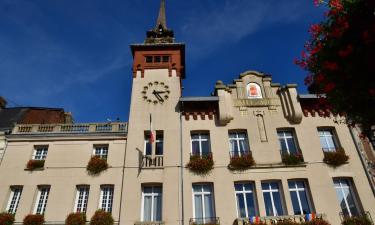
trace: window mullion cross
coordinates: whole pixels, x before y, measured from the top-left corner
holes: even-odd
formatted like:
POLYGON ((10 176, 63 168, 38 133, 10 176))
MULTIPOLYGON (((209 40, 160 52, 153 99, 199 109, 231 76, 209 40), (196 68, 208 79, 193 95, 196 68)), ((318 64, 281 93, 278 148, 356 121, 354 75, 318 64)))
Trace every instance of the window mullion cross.
POLYGON ((245 185, 243 185, 243 195, 245 206, 246 213, 246 217, 249 217, 250 216, 248 212, 247 201, 246 195, 247 191, 245 189, 245 185))
MULTIPOLYGON (((345 194, 344 189, 345 189, 347 188, 342 185, 342 181, 340 179, 339 184, 340 182, 340 187, 344 201, 347 208, 347 210, 349 214, 350 217, 352 217, 352 214, 350 209, 349 204, 347 201, 346 195, 345 194)), ((348 189, 348 191, 350 195, 350 190, 348 186, 349 191, 348 189)))
POLYGON ((305 189, 303 188, 298 188, 297 182, 294 182, 294 184, 295 188, 290 189, 290 191, 295 191, 296 193, 299 206, 301 214, 302 216, 303 214, 303 209, 301 200, 300 195, 299 191, 300 192, 301 191, 305 191, 305 189))

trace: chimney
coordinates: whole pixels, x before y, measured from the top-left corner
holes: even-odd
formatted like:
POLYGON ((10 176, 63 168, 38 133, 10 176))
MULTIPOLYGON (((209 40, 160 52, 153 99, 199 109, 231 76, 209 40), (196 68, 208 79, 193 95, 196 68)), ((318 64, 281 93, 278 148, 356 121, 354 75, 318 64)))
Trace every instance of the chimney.
POLYGON ((7 102, 1 95, 0 98, 0 110, 6 108, 7 102))

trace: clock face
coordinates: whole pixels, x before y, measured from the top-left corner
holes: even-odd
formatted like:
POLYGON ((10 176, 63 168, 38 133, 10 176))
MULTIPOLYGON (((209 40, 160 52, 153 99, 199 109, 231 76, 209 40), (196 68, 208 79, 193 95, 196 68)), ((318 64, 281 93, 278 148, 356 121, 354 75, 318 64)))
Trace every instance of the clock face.
POLYGON ((155 82, 151 82, 144 86, 142 92, 142 98, 149 103, 157 104, 160 103, 164 103, 169 97, 170 92, 169 88, 168 84, 167 86, 164 82, 153 81, 155 82))

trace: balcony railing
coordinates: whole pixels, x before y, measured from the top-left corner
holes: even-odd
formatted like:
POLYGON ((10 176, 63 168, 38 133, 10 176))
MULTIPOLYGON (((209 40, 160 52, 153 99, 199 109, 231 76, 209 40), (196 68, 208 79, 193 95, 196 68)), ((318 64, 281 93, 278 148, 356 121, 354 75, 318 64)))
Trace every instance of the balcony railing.
POLYGON ((146 222, 137 222, 133 224, 135 225, 163 225, 166 223, 162 221, 148 221, 146 222))
POLYGON ((237 224, 235 225, 248 225, 253 224, 256 222, 254 221, 262 222, 268 224, 276 224, 280 221, 289 220, 299 223, 301 223, 309 221, 313 218, 316 219, 325 219, 326 216, 323 214, 317 214, 311 215, 313 214, 309 214, 307 215, 295 215, 275 216, 256 217, 248 218, 238 218, 237 220, 237 224))
POLYGON ((208 217, 206 218, 191 218, 189 222, 189 225, 220 225, 220 221, 219 217, 208 217))
POLYGON ((349 224, 361 221, 362 223, 360 224, 370 224, 374 225, 374 223, 372 219, 371 214, 367 211, 359 215, 353 216, 344 215, 343 212, 340 212, 340 218, 342 222, 349 220, 353 222, 349 224))
POLYGON ((144 168, 163 168, 163 156, 161 155, 157 155, 153 156, 149 155, 146 155, 142 157, 142 163, 141 167, 144 168))
POLYGON ((93 123, 71 124, 19 124, 15 126, 12 133, 15 134, 65 134, 72 133, 76 134, 93 133, 127 133, 127 123, 113 122, 115 123, 93 123))

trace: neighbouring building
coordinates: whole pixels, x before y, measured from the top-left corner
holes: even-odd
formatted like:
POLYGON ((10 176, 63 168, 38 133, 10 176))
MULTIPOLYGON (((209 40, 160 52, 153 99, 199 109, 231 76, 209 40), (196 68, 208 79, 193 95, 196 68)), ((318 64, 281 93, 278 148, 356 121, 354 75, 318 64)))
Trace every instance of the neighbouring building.
POLYGON ((6 141, 5 134, 9 134, 17 123, 22 124, 35 124, 72 123, 72 115, 69 113, 65 113, 64 109, 58 108, 32 107, 13 107, 7 108, 7 102, 4 98, 0 96, 0 165, 2 160, 6 145, 6 141))
POLYGON ((343 115, 335 115, 323 108, 315 108, 316 96, 298 94, 296 84, 283 85, 273 82, 270 75, 254 71, 247 71, 234 78, 232 84, 216 83, 213 95, 200 97, 182 97, 182 84, 185 77, 185 44, 175 42, 173 31, 166 26, 165 1, 162 0, 156 27, 149 31, 143 43, 130 45, 134 61, 132 73, 127 75, 132 83, 129 123, 54 124, 16 124, 12 133, 6 136, 8 143, 7 150, 0 168, 0 201, 4 210, 14 213, 18 223, 28 214, 44 214, 47 224, 63 224, 67 215, 72 212, 84 212, 89 220, 98 208, 111 212, 116 224, 127 225, 151 225, 246 224, 259 219, 269 224, 283 218, 291 218, 300 221, 316 217, 324 217, 333 225, 340 225, 342 218, 362 215, 375 216, 375 199, 368 174, 351 131, 343 121, 343 115), (107 162, 110 168, 96 175, 90 175, 87 170, 88 162, 96 157, 107 162), (29 169, 29 161, 41 163, 38 169, 29 169))

